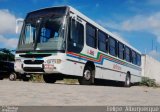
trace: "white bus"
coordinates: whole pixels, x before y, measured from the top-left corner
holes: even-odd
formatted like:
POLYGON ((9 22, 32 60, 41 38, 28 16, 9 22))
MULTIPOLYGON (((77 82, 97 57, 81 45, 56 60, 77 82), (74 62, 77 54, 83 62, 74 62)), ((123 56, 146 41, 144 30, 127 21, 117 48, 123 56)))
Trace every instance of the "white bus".
POLYGON ((141 80, 141 53, 133 47, 95 22, 87 17, 83 14, 70 6, 61 6, 57 7, 53 7, 38 10, 28 13, 24 21, 20 36, 15 58, 15 71, 19 73, 24 76, 24 80, 27 80, 27 76, 31 74, 42 74, 45 82, 49 83, 53 83, 57 80, 64 77, 76 77, 79 79, 79 83, 83 85, 87 85, 94 84, 94 79, 103 79, 119 81, 123 81, 125 86, 130 86, 131 83, 138 82, 141 80))

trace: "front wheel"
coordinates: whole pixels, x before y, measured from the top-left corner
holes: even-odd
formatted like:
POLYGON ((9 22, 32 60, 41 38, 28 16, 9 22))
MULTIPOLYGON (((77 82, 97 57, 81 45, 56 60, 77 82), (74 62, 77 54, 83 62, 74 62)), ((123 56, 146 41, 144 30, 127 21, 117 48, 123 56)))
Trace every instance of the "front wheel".
POLYGON ((43 74, 43 78, 46 83, 55 83, 56 82, 56 78, 54 76, 45 74, 44 76, 43 74))
POLYGON ((11 81, 15 81, 17 78, 17 74, 13 72, 11 74, 10 72, 9 79, 11 81))
POLYGON ((82 85, 90 85, 94 83, 94 70, 90 67, 85 67, 84 71, 83 76, 78 79, 78 80, 81 86, 82 85))

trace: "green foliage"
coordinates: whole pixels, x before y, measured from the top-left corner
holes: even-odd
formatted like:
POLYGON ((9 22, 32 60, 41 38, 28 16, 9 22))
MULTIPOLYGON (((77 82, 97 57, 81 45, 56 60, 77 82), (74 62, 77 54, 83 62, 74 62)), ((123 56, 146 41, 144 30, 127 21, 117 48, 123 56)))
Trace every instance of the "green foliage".
POLYGON ((29 79, 33 82, 43 82, 43 75, 37 74, 32 74, 31 79, 29 79))
POLYGON ((0 51, 0 60, 7 61, 14 61, 14 55, 11 50, 5 48, 1 48, 0 51))
POLYGON ((142 77, 142 81, 140 83, 141 86, 156 87, 160 87, 159 86, 156 82, 155 79, 151 79, 147 77, 142 77))

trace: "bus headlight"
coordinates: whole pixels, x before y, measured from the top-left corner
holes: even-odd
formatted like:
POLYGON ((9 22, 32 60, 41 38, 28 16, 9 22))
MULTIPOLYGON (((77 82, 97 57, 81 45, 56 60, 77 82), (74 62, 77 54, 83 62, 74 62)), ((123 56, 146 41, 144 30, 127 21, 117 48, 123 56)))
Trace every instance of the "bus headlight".
POLYGON ((47 62, 47 64, 60 64, 61 63, 61 59, 49 59, 45 62, 47 62))
POLYGON ((21 59, 16 59, 15 62, 14 67, 17 69, 21 69, 22 63, 21 59))
POLYGON ((15 63, 21 63, 21 59, 17 59, 16 58, 15 63))

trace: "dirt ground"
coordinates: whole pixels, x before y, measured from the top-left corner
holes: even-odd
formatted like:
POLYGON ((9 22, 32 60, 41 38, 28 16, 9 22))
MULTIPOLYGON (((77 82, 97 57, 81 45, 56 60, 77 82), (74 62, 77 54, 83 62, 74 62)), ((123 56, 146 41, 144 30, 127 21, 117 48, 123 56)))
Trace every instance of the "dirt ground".
POLYGON ((0 83, 0 105, 4 105, 25 106, 94 106, 113 105, 123 105, 146 106, 148 105, 153 106, 160 105, 160 88, 151 88, 145 87, 133 86, 129 88, 120 87, 112 86, 87 86, 77 85, 79 84, 72 85, 60 83, 53 84, 41 83, 25 82, 21 81, 17 81, 1 80, 0 83))

